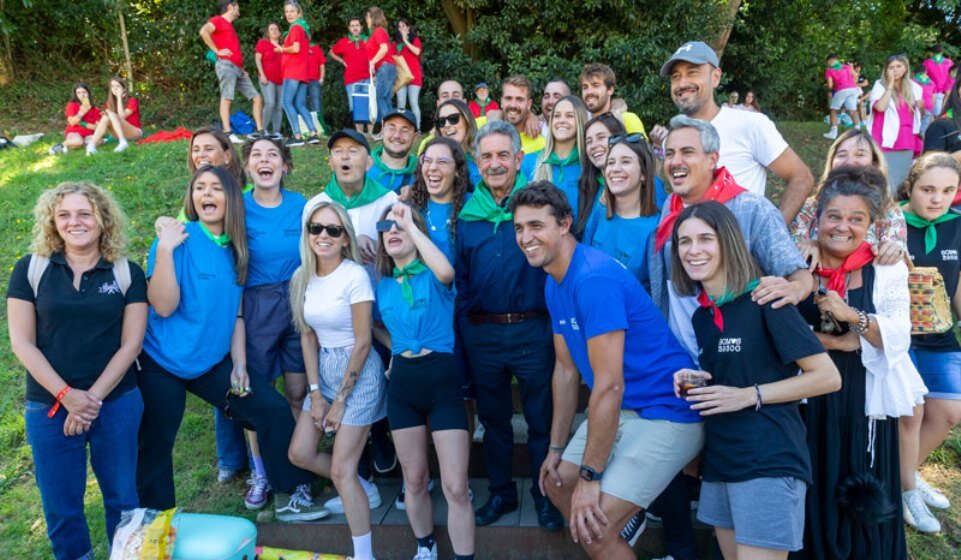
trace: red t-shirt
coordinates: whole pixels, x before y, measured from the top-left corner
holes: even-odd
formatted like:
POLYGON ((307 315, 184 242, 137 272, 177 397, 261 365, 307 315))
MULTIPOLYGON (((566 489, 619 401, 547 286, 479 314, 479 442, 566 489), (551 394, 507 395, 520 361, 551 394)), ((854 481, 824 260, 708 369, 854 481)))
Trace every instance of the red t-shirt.
MULTIPOLYGON (((399 51, 406 62, 413 75, 413 80, 408 85, 423 86, 423 76, 421 62, 421 58, 423 54, 423 49, 418 55, 414 55, 410 48, 405 45, 403 49, 399 51)), ((422 49, 420 38, 416 37, 411 44, 420 49, 422 49)))
POLYGON ((308 65, 310 81, 316 81, 320 80, 320 65, 326 64, 326 58, 320 46, 315 44, 310 47, 308 55, 309 55, 308 65))
POLYGON ((232 55, 226 57, 217 55, 217 58, 230 61, 239 68, 243 68, 243 59, 239 41, 231 22, 219 15, 211 18, 208 23, 214 25, 214 30, 211 34, 211 39, 216 47, 216 50, 229 49, 232 55))
MULTIPOLYGON (((81 120, 82 122, 95 125, 98 123, 101 117, 101 113, 97 107, 91 107, 91 109, 85 113, 81 120)), ((76 133, 84 137, 88 136, 93 134, 94 130, 85 127, 79 124, 75 125, 68 125, 65 130, 65 134, 76 133)), ((77 116, 80 112, 81 106, 79 102, 71 101, 66 105, 65 114, 67 118, 77 116)))
POLYGON ((299 43, 299 53, 293 53, 286 52, 282 54, 281 67, 282 65, 282 76, 284 80, 290 79, 305 82, 309 82, 309 42, 303 28, 299 25, 292 25, 284 42, 283 47, 290 47, 295 43, 299 43))
POLYGON ((348 37, 343 37, 331 47, 331 52, 342 58, 346 65, 344 72, 344 84, 349 85, 369 78, 369 57, 363 40, 358 40, 356 43, 351 41, 348 37))
POLYGON ((129 97, 125 109, 132 111, 130 115, 126 119, 129 124, 137 128, 141 128, 139 108, 139 103, 136 98, 129 97))
POLYGON ((390 41, 387 32, 382 28, 376 27, 365 45, 369 60, 373 59, 380 49, 381 45, 386 44, 388 48, 386 54, 375 65, 375 72, 384 64, 394 64, 393 60, 393 56, 397 54, 393 45, 390 41))
POLYGON ((274 51, 274 45, 267 39, 260 39, 255 47, 255 51, 261 55, 261 63, 265 76, 268 81, 278 85, 282 85, 281 54, 274 51))

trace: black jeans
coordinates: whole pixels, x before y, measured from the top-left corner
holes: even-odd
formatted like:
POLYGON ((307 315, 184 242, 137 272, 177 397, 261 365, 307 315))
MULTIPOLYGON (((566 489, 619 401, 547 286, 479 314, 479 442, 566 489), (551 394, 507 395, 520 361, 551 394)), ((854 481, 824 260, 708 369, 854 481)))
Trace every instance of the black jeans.
MULTIPOLYGON (((228 405, 226 395, 231 386, 230 379, 232 364, 229 355, 207 372, 195 379, 181 379, 165 370, 144 352, 138 357, 141 368, 138 379, 144 402, 144 413, 140 428, 138 450, 137 487, 142 507, 166 510, 176 505, 173 471, 173 447, 185 409, 187 390, 222 410, 228 405)), ((288 450, 295 423, 287 401, 260 375, 250 375, 251 395, 243 398, 232 396, 229 401, 230 415, 255 431, 269 482, 272 488, 279 492, 290 493, 297 485, 310 482, 314 475, 292 465, 288 458, 288 450)))

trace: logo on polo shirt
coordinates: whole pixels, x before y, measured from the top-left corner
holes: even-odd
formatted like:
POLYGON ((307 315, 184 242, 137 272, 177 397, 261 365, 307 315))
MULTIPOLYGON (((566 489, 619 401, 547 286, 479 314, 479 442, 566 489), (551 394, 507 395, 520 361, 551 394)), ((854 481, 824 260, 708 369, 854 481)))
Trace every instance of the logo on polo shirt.
POLYGON ((110 295, 122 293, 117 281, 113 280, 112 282, 105 282, 99 287, 98 294, 110 295))
POLYGON ((958 261, 958 251, 954 249, 945 249, 941 251, 941 257, 942 261, 958 261))
POLYGON ((721 337, 718 342, 718 352, 721 353, 740 352, 742 340, 740 337, 735 338, 731 337, 725 338, 721 337))

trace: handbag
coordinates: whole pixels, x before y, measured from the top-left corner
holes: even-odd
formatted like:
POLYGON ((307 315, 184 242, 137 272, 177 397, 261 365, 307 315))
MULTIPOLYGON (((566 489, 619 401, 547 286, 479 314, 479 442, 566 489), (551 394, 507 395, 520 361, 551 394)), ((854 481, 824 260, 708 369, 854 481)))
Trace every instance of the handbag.
POLYGON ((395 80, 393 86, 393 93, 396 94, 401 89, 413 81, 414 77, 412 72, 403 56, 395 55, 393 58, 397 71, 395 80))
POLYGON ((947 294, 943 277, 937 267, 920 267, 910 266, 908 283, 910 295, 910 309, 912 328, 911 335, 946 333, 953 327, 953 321, 950 300, 947 294))

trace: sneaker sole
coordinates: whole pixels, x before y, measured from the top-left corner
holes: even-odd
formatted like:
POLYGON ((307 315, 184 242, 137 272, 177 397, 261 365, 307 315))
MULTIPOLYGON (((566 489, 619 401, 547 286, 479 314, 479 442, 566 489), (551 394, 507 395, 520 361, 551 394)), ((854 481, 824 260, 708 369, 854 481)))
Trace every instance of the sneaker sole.
POLYGON ((247 510, 256 511, 263 509, 267 502, 266 499, 263 503, 257 504, 253 504, 245 500, 245 507, 247 510))
POLYGON ((328 511, 323 511, 321 512, 290 514, 276 514, 276 519, 280 521, 316 521, 327 517, 332 513, 328 511))

